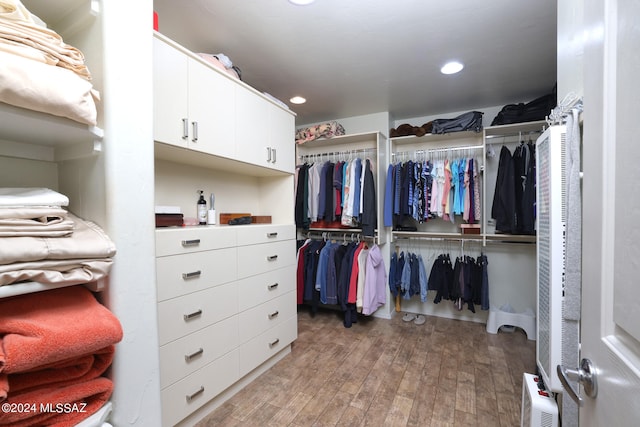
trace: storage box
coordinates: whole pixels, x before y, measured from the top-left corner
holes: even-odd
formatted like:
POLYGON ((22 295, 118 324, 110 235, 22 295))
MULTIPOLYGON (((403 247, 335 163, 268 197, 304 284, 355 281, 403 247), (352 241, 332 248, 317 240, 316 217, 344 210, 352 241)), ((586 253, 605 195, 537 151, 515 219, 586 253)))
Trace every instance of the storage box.
POLYGON ((227 225, 230 220, 241 217, 247 216, 251 216, 251 214, 249 213, 220 213, 219 218, 219 224, 222 225, 227 225))
POLYGON ((261 224, 271 224, 272 222, 272 217, 270 216, 252 216, 252 223, 261 224))

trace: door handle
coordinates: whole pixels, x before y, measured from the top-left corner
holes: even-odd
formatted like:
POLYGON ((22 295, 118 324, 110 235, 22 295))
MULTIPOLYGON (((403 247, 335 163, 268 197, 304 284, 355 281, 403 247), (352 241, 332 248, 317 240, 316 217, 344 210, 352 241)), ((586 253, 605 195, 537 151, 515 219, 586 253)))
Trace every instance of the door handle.
POLYGON ((572 399, 581 407, 584 405, 584 401, 569 382, 571 380, 576 381, 582 385, 585 393, 588 397, 595 398, 597 395, 597 372, 595 367, 589 359, 583 358, 581 361, 581 366, 576 370, 564 368, 562 365, 557 365, 557 374, 564 388, 572 399))

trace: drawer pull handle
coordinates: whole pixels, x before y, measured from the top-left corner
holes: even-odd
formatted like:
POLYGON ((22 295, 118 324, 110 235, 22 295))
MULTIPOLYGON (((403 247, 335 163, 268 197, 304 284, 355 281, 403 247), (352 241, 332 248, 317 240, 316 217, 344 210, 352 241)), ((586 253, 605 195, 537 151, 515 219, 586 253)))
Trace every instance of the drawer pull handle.
POLYGON ((268 290, 272 290, 276 289, 279 285, 278 283, 275 283, 267 286, 268 290))
POLYGON ((277 237, 278 233, 279 232, 269 232, 271 233, 267 233, 267 237, 270 238, 277 237))
POLYGON ((188 138, 188 118, 182 118, 183 130, 182 135, 182 139, 186 139, 185 140, 188 138))
POLYGON ((269 314, 268 313, 268 318, 271 319, 272 319, 278 316, 279 312, 277 311, 274 312, 269 314))
POLYGON ((193 319, 201 316, 203 312, 202 309, 200 309, 192 313, 186 314, 183 315, 185 321, 191 320, 193 319))
POLYGON ((200 245, 198 244, 200 243, 200 239, 194 239, 190 240, 182 240, 182 242, 181 242, 183 247, 200 245))
POLYGON ((200 270, 192 272, 182 274, 182 278, 185 280, 195 278, 200 276, 201 275, 201 271, 200 270))
POLYGON ((189 362, 194 358, 203 354, 204 351, 203 348, 199 348, 198 350, 191 354, 185 355, 185 361, 188 362, 189 362))
POLYGON ((200 389, 190 395, 186 395, 186 401, 189 402, 190 402, 199 395, 203 393, 205 389, 204 390, 204 386, 201 386, 200 389))
POLYGON ((277 259, 278 257, 278 255, 270 255, 272 256, 267 256, 267 260, 269 261, 273 261, 277 259))
POLYGON ((276 340, 270 343, 269 342, 269 347, 272 348, 278 344, 279 343, 279 339, 276 339, 276 340))

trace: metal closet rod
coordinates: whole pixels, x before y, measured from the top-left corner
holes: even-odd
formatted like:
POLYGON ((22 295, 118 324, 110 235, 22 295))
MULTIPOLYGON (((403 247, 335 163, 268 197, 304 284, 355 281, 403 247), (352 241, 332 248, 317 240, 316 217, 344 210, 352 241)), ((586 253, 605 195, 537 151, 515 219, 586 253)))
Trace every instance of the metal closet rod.
POLYGON ((545 131, 543 130, 532 130, 530 131, 522 132, 506 134, 494 135, 489 135, 485 136, 485 139, 506 138, 511 137, 521 137, 525 135, 540 134, 541 134, 545 131))
POLYGON ((299 158, 311 158, 325 156, 336 156, 351 155, 361 153, 373 152, 377 152, 377 149, 373 148, 365 148, 361 149, 357 149, 341 151, 318 153, 303 154, 299 155, 299 158))
POLYGON ((428 149, 424 150, 404 151, 392 152, 391 154, 392 156, 396 155, 413 154, 417 154, 441 152, 468 150, 482 149, 484 147, 477 145, 472 146, 454 147, 446 148, 428 149))

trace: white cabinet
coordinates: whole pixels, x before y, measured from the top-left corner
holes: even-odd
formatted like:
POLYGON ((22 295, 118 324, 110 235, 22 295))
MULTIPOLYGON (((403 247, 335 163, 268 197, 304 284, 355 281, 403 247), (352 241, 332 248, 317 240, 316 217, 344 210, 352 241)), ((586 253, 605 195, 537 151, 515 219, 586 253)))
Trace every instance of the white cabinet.
POLYGON ((258 95, 250 89, 240 86, 236 86, 236 125, 238 160, 246 161, 250 163, 283 171, 293 170, 295 166, 294 152, 292 148, 295 142, 294 127, 294 117, 288 112, 264 98, 258 95))
POLYGON ((203 227, 156 230, 157 275, 159 348, 161 390, 164 425, 174 425, 216 397, 223 391, 275 355, 288 347, 297 336, 297 320, 295 282, 295 230, 293 225, 258 225, 252 226, 203 227), (252 248, 259 248, 259 254, 251 253, 252 248))
POLYGON ((234 114, 234 83, 227 77, 222 75, 199 59, 189 56, 168 41, 155 37, 154 45, 154 139, 166 143, 231 158, 235 156, 234 114))

